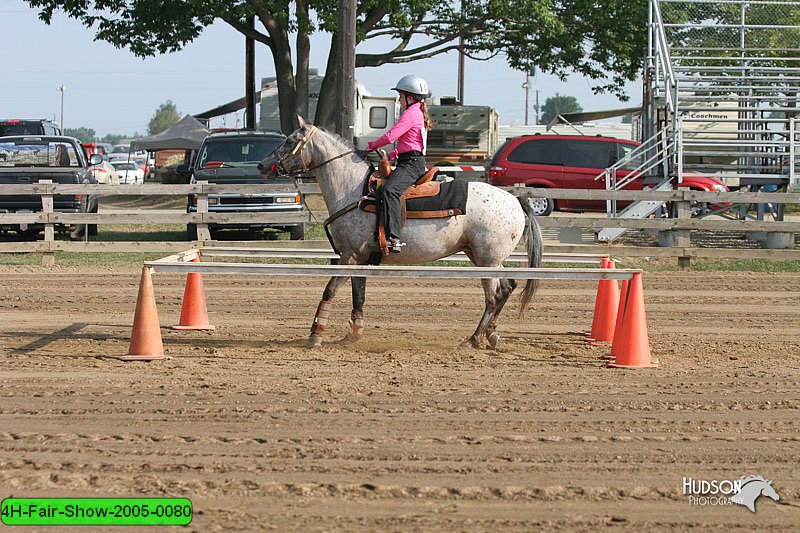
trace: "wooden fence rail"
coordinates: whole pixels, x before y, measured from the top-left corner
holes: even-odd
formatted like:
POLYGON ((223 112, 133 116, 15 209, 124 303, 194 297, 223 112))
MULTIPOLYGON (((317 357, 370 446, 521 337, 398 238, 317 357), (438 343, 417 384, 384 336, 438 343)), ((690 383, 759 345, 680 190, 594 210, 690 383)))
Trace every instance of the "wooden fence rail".
MULTIPOLYGON (((44 240, 28 242, 0 242, 0 252, 43 252, 51 263, 55 251, 118 252, 175 252, 189 247, 188 241, 155 242, 151 241, 111 242, 105 241, 72 242, 55 240, 54 226, 58 224, 134 224, 141 225, 164 224, 197 224, 200 240, 192 244, 213 245, 207 230, 208 224, 227 224, 255 222, 288 223, 323 221, 327 216, 326 212, 260 214, 246 213, 208 213, 208 195, 224 193, 255 194, 296 191, 293 186, 272 184, 212 184, 202 183, 188 185, 72 185, 45 183, 25 185, 3 185, 0 189, 0 197, 11 195, 41 195, 43 211, 31 213, 0 213, 0 224, 44 224, 44 240), (187 213, 184 208, 162 209, 131 209, 124 212, 90 213, 61 213, 53 211, 53 195, 88 195, 99 196, 171 196, 182 199, 193 193, 198 196, 198 213, 187 213)), ((693 202, 748 204, 800 204, 800 193, 733 192, 729 193, 687 191, 618 191, 563 189, 534 189, 523 187, 507 187, 509 191, 520 197, 544 197, 558 199, 625 200, 647 200, 677 202, 679 218, 638 220, 607 217, 603 215, 543 217, 538 219, 542 228, 579 228, 595 230, 607 227, 620 227, 675 233, 673 246, 664 248, 625 246, 610 244, 565 244, 549 246, 556 251, 566 253, 611 253, 622 256, 677 257, 687 262, 690 257, 800 259, 800 251, 796 246, 785 249, 751 249, 695 248, 689 246, 689 232, 693 230, 759 232, 789 236, 792 246, 794 234, 800 233, 800 222, 784 221, 709 219, 689 219, 688 205, 693 202)), ((305 182, 298 187, 304 195, 320 195, 319 186, 305 182)), ((225 245, 250 246, 252 241, 237 242, 225 241, 225 245)))

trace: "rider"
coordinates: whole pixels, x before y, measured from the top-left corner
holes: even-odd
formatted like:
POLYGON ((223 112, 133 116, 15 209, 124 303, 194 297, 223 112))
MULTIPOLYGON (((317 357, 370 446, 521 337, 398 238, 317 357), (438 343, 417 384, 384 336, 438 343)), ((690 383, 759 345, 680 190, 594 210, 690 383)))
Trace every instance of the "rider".
POLYGON ((396 149, 389 153, 389 158, 397 160, 396 167, 382 187, 382 197, 385 229, 387 234, 387 244, 390 251, 400 252, 405 243, 401 243, 399 238, 401 221, 400 197, 426 170, 425 154, 427 141, 427 131, 434 125, 428 114, 425 99, 430 95, 427 82, 421 77, 414 75, 408 75, 401 78, 392 90, 398 91, 402 113, 396 124, 384 135, 368 144, 368 150, 374 150, 388 144, 396 142, 396 149))

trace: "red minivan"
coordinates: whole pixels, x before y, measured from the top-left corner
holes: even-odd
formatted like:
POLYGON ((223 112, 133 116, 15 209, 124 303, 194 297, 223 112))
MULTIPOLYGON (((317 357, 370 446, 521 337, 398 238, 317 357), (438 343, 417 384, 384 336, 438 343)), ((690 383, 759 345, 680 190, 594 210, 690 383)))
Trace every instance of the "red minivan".
MULTIPOLYGON (((598 175, 634 150, 640 144, 629 140, 598 136, 536 134, 509 139, 500 147, 492 158, 487 177, 489 183, 498 186, 512 186, 521 183, 531 187, 570 189, 605 189, 605 180, 594 180, 598 175)), ((606 210, 606 200, 566 199, 555 200, 541 197, 531 202, 537 216, 548 216, 554 209, 573 212, 606 210)), ((684 175, 681 185, 694 190, 728 192, 727 186, 715 178, 698 175, 684 175)), ((624 190, 642 190, 644 180, 640 178, 625 186, 624 190)), ((620 169, 616 178, 621 179, 637 166, 633 163, 628 165, 628 170, 620 169)), ((617 207, 622 208, 630 202, 620 202, 617 207)))

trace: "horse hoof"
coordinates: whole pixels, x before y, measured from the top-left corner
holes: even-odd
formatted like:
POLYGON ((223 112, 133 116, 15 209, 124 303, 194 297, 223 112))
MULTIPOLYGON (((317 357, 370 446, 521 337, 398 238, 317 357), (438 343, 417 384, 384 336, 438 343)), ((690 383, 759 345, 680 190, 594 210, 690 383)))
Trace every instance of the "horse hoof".
POLYGON ((468 348, 481 349, 482 345, 480 341, 480 340, 475 339, 471 338, 462 342, 460 345, 461 348, 468 348))
POLYGON ((341 344, 352 344, 357 342, 361 340, 361 336, 357 335, 355 335, 351 332, 349 332, 338 342, 341 344))
POLYGON ((493 332, 487 337, 489 344, 490 348, 493 349, 497 348, 498 345, 500 340, 500 336, 497 332, 493 332))
POLYGON ((307 348, 317 348, 321 346, 322 344, 322 338, 318 335, 311 335, 308 340, 307 344, 307 348))

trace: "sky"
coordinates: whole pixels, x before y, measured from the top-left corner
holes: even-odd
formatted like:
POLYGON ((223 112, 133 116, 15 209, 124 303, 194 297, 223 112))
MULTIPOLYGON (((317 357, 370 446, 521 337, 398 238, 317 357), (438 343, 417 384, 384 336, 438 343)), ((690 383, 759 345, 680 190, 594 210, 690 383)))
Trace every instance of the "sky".
MULTIPOLYGON (((215 23, 181 51, 146 59, 138 58, 125 49, 117 49, 103 41, 94 41, 94 32, 62 14, 56 14, 50 27, 38 19, 37 12, 22 0, 0 0, 2 63, 0 69, 0 118, 49 118, 60 122, 62 93, 57 87, 63 86, 64 125, 68 128, 92 128, 99 138, 107 134, 146 135, 148 124, 159 107, 168 101, 174 103, 180 115, 200 113, 245 96, 244 37, 222 22, 215 23)), ((491 105, 498 110, 501 125, 521 125, 525 123, 525 73, 510 69, 502 56, 488 61, 465 60, 465 105, 491 105)), ((457 95, 458 75, 458 56, 452 53, 408 64, 356 69, 356 77, 374 95, 390 95, 395 82, 407 73, 425 77, 435 97, 457 95)), ((590 111, 637 105, 641 102, 641 82, 633 82, 624 87, 631 100, 623 104, 613 95, 593 95, 590 80, 574 75, 563 82, 555 77, 539 73, 531 79, 529 98, 529 123, 533 125, 533 106, 537 89, 540 105, 556 94, 576 97, 585 111, 590 111)), ((312 37, 311 67, 324 70, 330 36, 326 33, 312 37)), ((275 75, 271 55, 266 47, 256 43, 256 81, 275 75)), ((211 127, 234 127, 243 125, 243 115, 238 113, 212 119, 211 127)))

